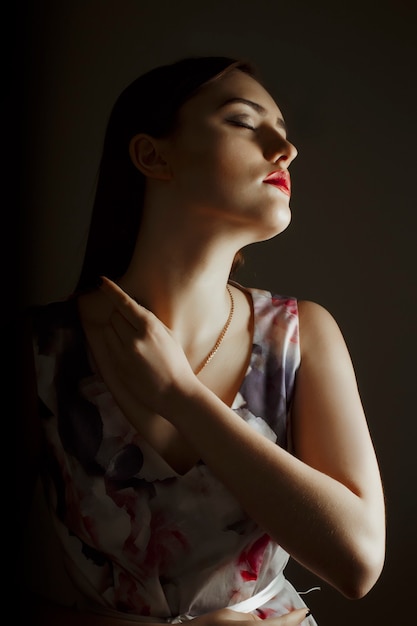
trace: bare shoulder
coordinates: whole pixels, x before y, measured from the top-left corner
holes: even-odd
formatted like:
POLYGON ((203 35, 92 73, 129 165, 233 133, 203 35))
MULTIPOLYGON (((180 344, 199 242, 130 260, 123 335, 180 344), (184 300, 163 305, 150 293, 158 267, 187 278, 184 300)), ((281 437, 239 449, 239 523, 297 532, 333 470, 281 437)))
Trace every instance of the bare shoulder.
POLYGON ((298 307, 300 322, 307 327, 315 327, 319 328, 323 326, 332 325, 332 326, 337 325, 336 321, 332 314, 325 307, 318 303, 307 300, 300 300, 298 303, 298 307))
POLYGON ((298 302, 299 321, 300 333, 300 339, 302 343, 306 347, 329 341, 339 341, 344 342, 341 330, 335 318, 324 306, 312 301, 303 300, 298 302))

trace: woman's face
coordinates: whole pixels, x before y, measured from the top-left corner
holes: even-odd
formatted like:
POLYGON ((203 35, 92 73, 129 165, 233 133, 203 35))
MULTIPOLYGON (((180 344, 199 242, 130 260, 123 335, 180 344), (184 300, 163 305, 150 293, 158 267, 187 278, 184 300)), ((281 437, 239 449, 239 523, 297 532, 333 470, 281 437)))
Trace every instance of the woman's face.
POLYGON ((168 140, 166 153, 171 167, 173 191, 181 206, 203 215, 206 220, 222 218, 221 223, 249 230, 253 240, 269 238, 284 230, 290 222, 290 186, 288 168, 297 153, 296 149, 286 138, 285 127, 281 112, 268 92, 253 78, 238 70, 234 70, 206 85, 180 109, 177 129, 168 140))

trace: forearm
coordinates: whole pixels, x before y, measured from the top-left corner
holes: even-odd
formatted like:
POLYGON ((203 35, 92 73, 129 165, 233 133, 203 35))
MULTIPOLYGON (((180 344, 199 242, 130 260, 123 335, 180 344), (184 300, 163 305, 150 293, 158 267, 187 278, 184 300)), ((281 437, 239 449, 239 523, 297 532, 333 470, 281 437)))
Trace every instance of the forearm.
POLYGON ((372 561, 374 533, 372 506, 342 483, 309 466, 257 433, 214 395, 202 385, 195 385, 189 395, 179 394, 171 398, 167 415, 223 484, 231 491, 249 515, 298 561, 347 595, 355 596, 359 592, 349 589, 350 580, 358 580, 368 573, 363 572, 364 562, 372 561))

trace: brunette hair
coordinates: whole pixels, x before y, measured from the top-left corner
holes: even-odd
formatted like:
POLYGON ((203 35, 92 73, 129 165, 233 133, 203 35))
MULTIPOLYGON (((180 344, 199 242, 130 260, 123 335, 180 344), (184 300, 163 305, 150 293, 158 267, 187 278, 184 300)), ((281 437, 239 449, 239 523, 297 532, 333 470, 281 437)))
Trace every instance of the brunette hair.
MULTIPOLYGON (((185 58, 171 64, 158 67, 140 76, 124 89, 116 101, 110 115, 106 131, 89 231, 84 258, 75 293, 89 290, 97 285, 101 274, 115 280, 125 272, 131 259, 141 221, 146 178, 132 163, 129 153, 129 144, 132 137, 142 132, 157 138, 167 136, 175 129, 179 108, 204 85, 235 68, 255 77, 254 68, 247 62, 220 56, 185 58)), ((242 257, 238 252, 232 271, 241 263, 242 257)))

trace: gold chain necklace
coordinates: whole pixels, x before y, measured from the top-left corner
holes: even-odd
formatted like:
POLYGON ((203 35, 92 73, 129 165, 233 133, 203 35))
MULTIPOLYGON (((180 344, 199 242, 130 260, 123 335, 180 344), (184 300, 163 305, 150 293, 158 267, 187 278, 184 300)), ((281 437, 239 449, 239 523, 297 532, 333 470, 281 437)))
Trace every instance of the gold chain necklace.
POLYGON ((207 356, 200 365, 195 372, 197 376, 206 366, 210 362, 217 352, 224 338, 232 320, 233 315, 234 311, 234 299, 231 291, 228 285, 226 287, 230 297, 230 303, 231 303, 229 315, 227 320, 215 344, 207 356))

